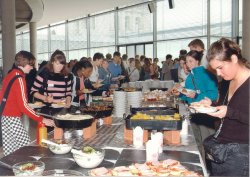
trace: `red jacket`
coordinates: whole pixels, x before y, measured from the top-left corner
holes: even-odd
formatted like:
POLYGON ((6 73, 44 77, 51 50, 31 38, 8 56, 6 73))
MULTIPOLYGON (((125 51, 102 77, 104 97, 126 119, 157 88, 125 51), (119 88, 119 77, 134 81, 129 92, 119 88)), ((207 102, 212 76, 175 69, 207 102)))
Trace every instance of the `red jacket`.
POLYGON ((10 90, 5 107, 2 115, 4 116, 17 117, 21 117, 22 114, 26 114, 29 117, 36 121, 42 121, 42 117, 35 114, 34 110, 31 109, 28 104, 27 100, 26 83, 25 79, 25 75, 23 71, 19 69, 12 69, 11 72, 7 74, 2 83, 2 89, 0 93, 0 100, 2 100, 3 96, 8 84, 12 78, 16 75, 21 75, 22 77, 17 78, 14 82, 10 90))

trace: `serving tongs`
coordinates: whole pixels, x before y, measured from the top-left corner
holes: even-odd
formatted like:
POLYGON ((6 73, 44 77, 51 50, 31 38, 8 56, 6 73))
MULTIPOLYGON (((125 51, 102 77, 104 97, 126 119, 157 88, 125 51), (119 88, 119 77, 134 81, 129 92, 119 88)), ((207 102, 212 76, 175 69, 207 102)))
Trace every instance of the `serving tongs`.
POLYGON ((35 113, 38 115, 39 115, 50 118, 55 119, 59 119, 55 116, 53 116, 48 114, 37 112, 35 113))

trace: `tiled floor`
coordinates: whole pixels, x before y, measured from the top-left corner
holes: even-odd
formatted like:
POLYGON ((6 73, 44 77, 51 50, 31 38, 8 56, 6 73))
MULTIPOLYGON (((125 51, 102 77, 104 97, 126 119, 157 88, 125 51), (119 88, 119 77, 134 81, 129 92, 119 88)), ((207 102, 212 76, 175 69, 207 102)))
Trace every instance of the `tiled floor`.
MULTIPOLYGON (((36 121, 33 120, 28 118, 29 117, 24 116, 22 120, 23 124, 25 128, 28 132, 30 136, 32 142, 33 141, 36 139, 36 128, 37 124, 36 121)), ((1 146, 0 149, 0 158, 3 157, 3 151, 1 146)))

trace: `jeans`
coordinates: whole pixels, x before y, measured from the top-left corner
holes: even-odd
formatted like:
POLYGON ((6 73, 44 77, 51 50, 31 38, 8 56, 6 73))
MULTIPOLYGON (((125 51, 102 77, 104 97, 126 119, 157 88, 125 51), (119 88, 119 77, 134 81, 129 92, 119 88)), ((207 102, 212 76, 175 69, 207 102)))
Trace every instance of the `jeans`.
POLYGON ((225 162, 220 164, 213 162, 211 162, 212 167, 211 171, 211 175, 214 176, 249 176, 249 145, 247 144, 239 144, 239 148, 232 154, 228 157, 227 158, 225 162))

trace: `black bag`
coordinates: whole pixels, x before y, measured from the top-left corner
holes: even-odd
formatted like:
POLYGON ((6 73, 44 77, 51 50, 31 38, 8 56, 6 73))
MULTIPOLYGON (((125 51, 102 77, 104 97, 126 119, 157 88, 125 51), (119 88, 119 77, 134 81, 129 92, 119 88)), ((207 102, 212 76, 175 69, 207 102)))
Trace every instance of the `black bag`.
POLYGON ((206 153, 206 158, 216 163, 218 163, 220 164, 225 162, 227 158, 239 149, 239 144, 237 143, 233 143, 223 144, 218 141, 214 136, 215 135, 211 135, 205 139, 203 143, 204 148, 206 153))
POLYGON ((3 97, 1 101, 0 110, 0 146, 2 146, 2 133, 1 120, 2 114, 5 107, 8 96, 12 85, 17 78, 22 77, 21 75, 17 75, 11 79, 7 87, 5 92, 4 93, 3 97))

